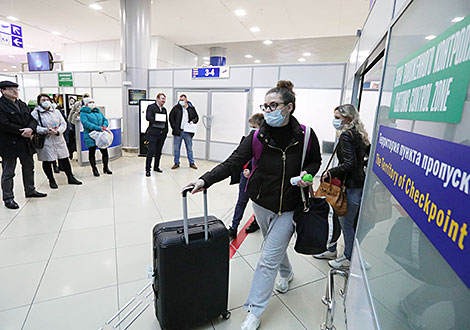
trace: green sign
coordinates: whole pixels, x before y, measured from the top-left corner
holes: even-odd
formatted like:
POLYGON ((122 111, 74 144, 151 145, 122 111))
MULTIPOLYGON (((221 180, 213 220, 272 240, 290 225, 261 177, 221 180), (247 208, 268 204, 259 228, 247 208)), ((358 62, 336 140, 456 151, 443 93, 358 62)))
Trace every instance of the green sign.
POLYGON ((401 61, 397 64, 389 116, 391 118, 456 123, 460 122, 469 82, 470 72, 470 15, 463 20, 456 24, 428 43, 414 54, 401 61))
POLYGON ((73 87, 73 78, 72 73, 58 73, 58 79, 60 88, 61 87, 73 87))

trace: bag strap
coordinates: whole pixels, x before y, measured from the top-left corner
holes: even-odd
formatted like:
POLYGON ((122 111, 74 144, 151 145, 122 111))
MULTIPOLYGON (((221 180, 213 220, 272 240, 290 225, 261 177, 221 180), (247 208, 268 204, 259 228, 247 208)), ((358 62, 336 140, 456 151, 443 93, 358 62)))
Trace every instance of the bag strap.
MULTIPOLYGON (((300 172, 302 172, 307 151, 309 149, 310 139, 310 135, 311 131, 310 127, 306 126, 302 127, 304 130, 304 140, 302 156, 300 172)), ((302 201, 304 205, 304 212, 307 212, 309 208, 307 205, 308 203, 307 199, 305 195, 304 189, 302 187, 300 188, 301 192, 302 201)))
POLYGON ((42 121, 41 117, 40 112, 41 111, 37 110, 39 122, 41 125, 41 127, 44 127, 42 121))

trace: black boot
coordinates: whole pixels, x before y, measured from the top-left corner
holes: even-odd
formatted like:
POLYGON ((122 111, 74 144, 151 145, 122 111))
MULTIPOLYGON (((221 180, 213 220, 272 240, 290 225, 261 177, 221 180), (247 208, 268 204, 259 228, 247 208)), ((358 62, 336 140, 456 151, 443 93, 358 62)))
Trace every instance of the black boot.
POLYGON ((229 234, 229 238, 231 239, 235 239, 237 235, 237 228, 228 227, 230 228, 228 230, 229 234))
POLYGON ((53 167, 53 172, 56 173, 60 173, 60 167, 56 164, 58 163, 54 162, 52 163, 53 167))
POLYGON ((100 175, 98 170, 96 166, 97 165, 92 165, 92 170, 93 174, 95 177, 99 177, 100 175))
POLYGON ((71 175, 69 176, 68 177, 68 184, 79 185, 83 184, 82 183, 82 182, 78 180, 72 175, 71 175))
POLYGON ((245 230, 246 233, 251 233, 255 232, 260 229, 260 228, 257 222, 256 223, 256 219, 253 220, 253 221, 245 230))
POLYGON ((107 167, 103 167, 103 171, 105 174, 109 174, 110 175, 114 173, 106 166, 107 167))
POLYGON ((58 189, 58 186, 54 178, 50 178, 52 179, 49 179, 49 185, 51 189, 58 189))

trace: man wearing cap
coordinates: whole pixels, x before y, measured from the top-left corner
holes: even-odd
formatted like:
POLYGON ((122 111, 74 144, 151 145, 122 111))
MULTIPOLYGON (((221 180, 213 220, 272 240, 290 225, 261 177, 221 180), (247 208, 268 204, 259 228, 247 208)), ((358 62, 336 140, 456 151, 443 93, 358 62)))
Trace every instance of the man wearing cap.
POLYGON ((2 95, 0 98, 0 155, 2 158, 2 169, 1 186, 3 194, 3 200, 6 207, 12 209, 18 209, 19 205, 14 200, 13 186, 17 159, 19 158, 21 163, 24 189, 26 198, 37 197, 44 197, 48 194, 36 192, 34 181, 34 164, 33 155, 35 151, 30 141, 36 130, 37 124, 36 120, 32 117, 26 104, 18 99, 18 84, 10 81, 0 81, 0 91, 2 95))

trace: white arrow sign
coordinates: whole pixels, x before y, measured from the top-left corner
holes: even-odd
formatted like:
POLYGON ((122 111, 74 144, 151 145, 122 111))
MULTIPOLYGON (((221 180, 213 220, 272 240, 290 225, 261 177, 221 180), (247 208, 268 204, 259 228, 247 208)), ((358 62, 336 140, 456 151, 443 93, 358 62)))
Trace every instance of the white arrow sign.
POLYGON ((17 47, 21 47, 22 49, 22 40, 19 38, 12 38, 12 44, 13 44, 17 47))
POLYGON ((13 33, 18 35, 20 32, 20 28, 16 26, 14 26, 13 29, 13 33))

